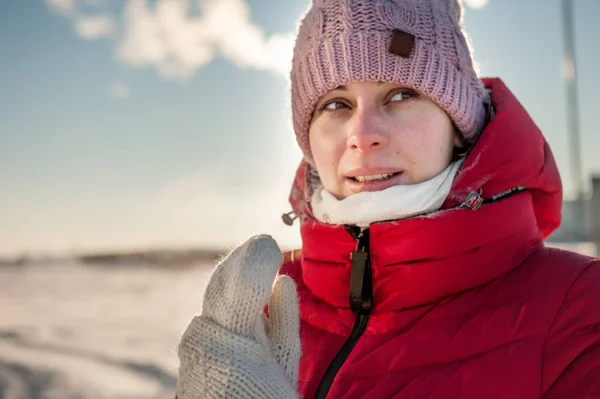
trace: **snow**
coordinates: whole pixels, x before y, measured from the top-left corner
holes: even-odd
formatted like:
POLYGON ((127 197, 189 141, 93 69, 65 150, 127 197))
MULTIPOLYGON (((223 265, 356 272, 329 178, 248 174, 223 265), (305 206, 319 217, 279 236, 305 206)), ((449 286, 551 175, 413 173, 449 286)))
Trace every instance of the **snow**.
POLYGON ((8 267, 0 268, 0 399, 49 399, 62 398, 161 399, 174 397, 178 365, 176 350, 179 337, 193 316, 201 311, 203 293, 212 269, 212 264, 185 269, 152 268, 128 265, 108 266, 91 266, 68 262, 58 265, 41 264, 12 268, 8 267))

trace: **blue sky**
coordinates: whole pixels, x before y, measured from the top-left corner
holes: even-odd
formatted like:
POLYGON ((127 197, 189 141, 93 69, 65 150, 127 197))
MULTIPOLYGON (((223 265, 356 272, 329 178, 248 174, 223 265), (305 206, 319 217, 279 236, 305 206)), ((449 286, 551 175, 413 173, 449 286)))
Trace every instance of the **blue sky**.
MULTIPOLYGON (((297 226, 290 228, 281 223, 280 214, 289 210, 287 198, 293 175, 301 157, 292 132, 286 72, 297 21, 307 6, 307 1, 237 0, 63 0, 31 1, 8 0, 0 3, 0 184, 0 254, 81 252, 87 250, 199 246, 231 246, 256 233, 271 233, 285 248, 299 243, 297 226)), ((465 13, 465 27, 471 38, 482 76, 501 76, 521 100, 545 134, 553 150, 569 195, 571 187, 566 129, 565 92, 562 77, 561 1, 557 0, 470 0, 465 13)), ((600 27, 596 22, 600 7, 598 0, 575 0, 576 46, 581 118, 582 159, 585 175, 600 170, 600 135, 597 131, 596 111, 599 107, 600 78, 594 73, 600 63, 600 27)))

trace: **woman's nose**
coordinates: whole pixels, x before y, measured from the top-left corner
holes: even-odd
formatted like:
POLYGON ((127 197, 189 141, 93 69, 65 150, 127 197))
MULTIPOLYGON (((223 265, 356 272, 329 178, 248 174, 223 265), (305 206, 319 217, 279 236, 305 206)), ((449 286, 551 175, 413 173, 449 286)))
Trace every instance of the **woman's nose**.
POLYGON ((364 153, 386 146, 388 143, 388 135, 376 111, 364 110, 366 111, 357 111, 353 117, 347 142, 348 148, 353 151, 364 153))

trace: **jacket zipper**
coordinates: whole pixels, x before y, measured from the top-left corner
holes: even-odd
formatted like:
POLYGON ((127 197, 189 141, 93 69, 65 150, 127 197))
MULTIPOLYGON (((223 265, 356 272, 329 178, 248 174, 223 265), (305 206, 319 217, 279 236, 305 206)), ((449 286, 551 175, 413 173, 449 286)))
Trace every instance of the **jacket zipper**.
POLYGON ((349 297, 351 309, 356 316, 351 334, 330 364, 320 382, 314 397, 316 399, 325 399, 328 394, 334 380, 339 371, 360 338, 366 330, 370 317, 372 305, 372 292, 373 288, 371 264, 370 261, 370 236, 368 228, 363 228, 356 226, 345 226, 347 230, 357 242, 357 250, 351 253, 352 266, 350 284, 350 293, 349 297))

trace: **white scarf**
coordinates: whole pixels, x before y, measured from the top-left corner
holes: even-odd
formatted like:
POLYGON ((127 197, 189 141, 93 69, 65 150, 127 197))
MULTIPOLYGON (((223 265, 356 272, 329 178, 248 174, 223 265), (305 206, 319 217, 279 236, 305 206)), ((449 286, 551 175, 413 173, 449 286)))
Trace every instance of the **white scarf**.
POLYGON ((427 181, 412 185, 397 185, 381 191, 358 193, 339 200, 321 186, 313 193, 311 201, 313 213, 317 220, 330 224, 350 224, 365 227, 374 222, 399 219, 439 210, 449 193, 453 182, 463 162, 462 159, 451 164, 438 175, 427 181))

